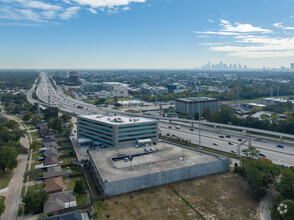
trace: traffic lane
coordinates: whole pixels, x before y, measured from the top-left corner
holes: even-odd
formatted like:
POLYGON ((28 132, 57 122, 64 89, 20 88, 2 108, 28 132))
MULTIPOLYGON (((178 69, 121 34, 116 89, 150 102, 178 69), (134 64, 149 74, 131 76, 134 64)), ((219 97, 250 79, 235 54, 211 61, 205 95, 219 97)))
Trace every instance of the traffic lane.
MULTIPOLYGON (((282 143, 278 142, 268 141, 259 141, 252 139, 252 145, 262 149, 266 148, 267 149, 279 152, 284 153, 294 154, 294 146, 289 144, 282 144, 284 148, 279 148, 276 146, 282 143)), ((230 138, 225 137, 229 134, 221 133, 204 129, 203 131, 201 128, 201 136, 207 136, 213 138, 217 140, 225 140, 229 142, 230 141, 236 144, 240 143, 239 139, 243 139, 242 135, 239 136, 230 134, 229 133, 230 138), (221 139, 220 136, 224 136, 221 139)), ((200 134, 198 128, 193 128, 194 132, 189 130, 193 127, 187 126, 183 126, 182 125, 180 129, 173 129, 175 128, 173 125, 171 129, 167 127, 172 125, 168 124, 170 123, 165 123, 159 122, 161 128, 165 129, 180 131, 188 133, 192 135, 196 135, 200 134)))
MULTIPOLYGON (((202 137, 201 135, 201 145, 206 147, 231 153, 232 151, 237 152, 237 144, 233 143, 233 145, 229 145, 227 140, 216 140, 212 138, 208 137, 202 137), (212 144, 215 143, 217 144, 217 146, 212 144)), ((283 164, 289 166, 293 166, 294 164, 293 156, 279 153, 268 150, 261 149, 260 152, 266 155, 267 158, 273 161, 273 163, 278 164, 283 164)), ((195 144, 199 144, 199 139, 198 135, 192 136, 191 135, 191 134, 182 133, 177 130, 164 130, 161 132, 164 136, 165 135, 170 132, 171 136, 174 134, 178 137, 191 141, 191 143, 195 144)), ((240 148, 241 151, 248 148, 248 145, 242 145, 240 148)), ((244 153, 241 154, 244 155, 244 153)))

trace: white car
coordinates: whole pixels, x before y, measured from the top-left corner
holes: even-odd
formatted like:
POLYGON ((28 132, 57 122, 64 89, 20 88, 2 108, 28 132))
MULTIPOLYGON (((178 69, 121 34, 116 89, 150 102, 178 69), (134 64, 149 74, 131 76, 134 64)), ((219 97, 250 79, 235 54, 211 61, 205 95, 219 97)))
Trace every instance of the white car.
POLYGON ((177 129, 180 129, 182 127, 178 125, 174 127, 177 129))

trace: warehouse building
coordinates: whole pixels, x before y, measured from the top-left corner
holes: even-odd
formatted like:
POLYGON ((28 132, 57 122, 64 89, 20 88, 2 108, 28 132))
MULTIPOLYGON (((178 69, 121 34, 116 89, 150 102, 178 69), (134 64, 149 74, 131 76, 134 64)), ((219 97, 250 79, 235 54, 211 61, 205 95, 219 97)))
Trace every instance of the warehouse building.
POLYGON ((197 112, 199 112, 199 104, 200 106, 200 112, 202 112, 205 107, 209 107, 212 112, 214 112, 218 111, 219 105, 219 100, 214 98, 204 97, 191 97, 189 98, 179 98, 175 100, 175 111, 178 112, 186 112, 190 114, 192 116, 197 112))
POLYGON ((85 139, 92 140, 92 143, 96 146, 103 145, 104 147, 133 146, 139 142, 137 141, 143 142, 142 141, 146 140, 146 143, 158 141, 158 125, 157 120, 145 118, 137 118, 122 116, 93 115, 79 115, 77 121, 77 129, 78 139, 85 139))
POLYGON ((156 144, 149 148, 133 147, 123 147, 118 149, 109 148, 96 151, 90 150, 89 155, 90 169, 96 185, 101 194, 111 196, 160 185, 197 177, 228 171, 230 166, 230 159, 195 149, 162 142, 156 144))

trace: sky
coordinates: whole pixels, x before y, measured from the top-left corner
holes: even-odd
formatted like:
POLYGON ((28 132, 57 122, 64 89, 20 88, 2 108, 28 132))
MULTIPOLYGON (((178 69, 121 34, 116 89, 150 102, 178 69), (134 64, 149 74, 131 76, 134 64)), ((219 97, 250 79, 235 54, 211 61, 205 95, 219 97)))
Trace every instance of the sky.
POLYGON ((191 69, 205 65, 208 61, 212 63, 241 64, 253 68, 269 67, 278 68, 282 66, 289 67, 290 63, 294 63, 294 0, 288 0, 0 0, 0 69, 12 68, 41 69, 191 69))

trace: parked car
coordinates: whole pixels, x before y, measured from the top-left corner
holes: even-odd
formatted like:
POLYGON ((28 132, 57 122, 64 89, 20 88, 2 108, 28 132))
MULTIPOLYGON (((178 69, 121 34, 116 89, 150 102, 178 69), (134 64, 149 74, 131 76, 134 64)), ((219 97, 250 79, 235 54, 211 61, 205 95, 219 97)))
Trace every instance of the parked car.
POLYGON ((214 146, 218 146, 218 144, 217 143, 213 143, 214 146))
POLYGON ((178 137, 174 134, 171 136, 176 137, 178 137))
POLYGON ((192 128, 188 129, 191 131, 194 131, 194 129, 192 128))
POLYGON ((181 127, 182 126, 178 125, 174 127, 177 129, 180 129, 181 127))
POLYGON ((237 154, 236 153, 236 151, 232 150, 231 149, 231 153, 237 154))
POLYGON ((233 143, 232 142, 228 142, 229 145, 233 145, 233 143))
POLYGON ((224 136, 219 136, 219 138, 224 138, 224 136))
POLYGON ((226 138, 230 138, 231 136, 230 135, 226 135, 226 138))
POLYGON ((167 127, 171 129, 172 127, 173 126, 169 126, 167 127))
POLYGON ((41 161, 45 159, 44 157, 38 157, 34 160, 37 161, 41 161))
POLYGON ((243 149, 242 152, 245 153, 249 150, 247 149, 243 149))
POLYGON ((282 148, 284 148, 284 146, 279 144, 275 147, 282 148))
POLYGON ((238 141, 242 141, 244 139, 239 138, 238 141))
POLYGON ((261 153, 259 153, 259 156, 263 157, 267 157, 265 154, 261 153))
POLYGON ((43 176, 39 176, 39 177, 34 180, 36 181, 42 181, 43 180, 43 176))

